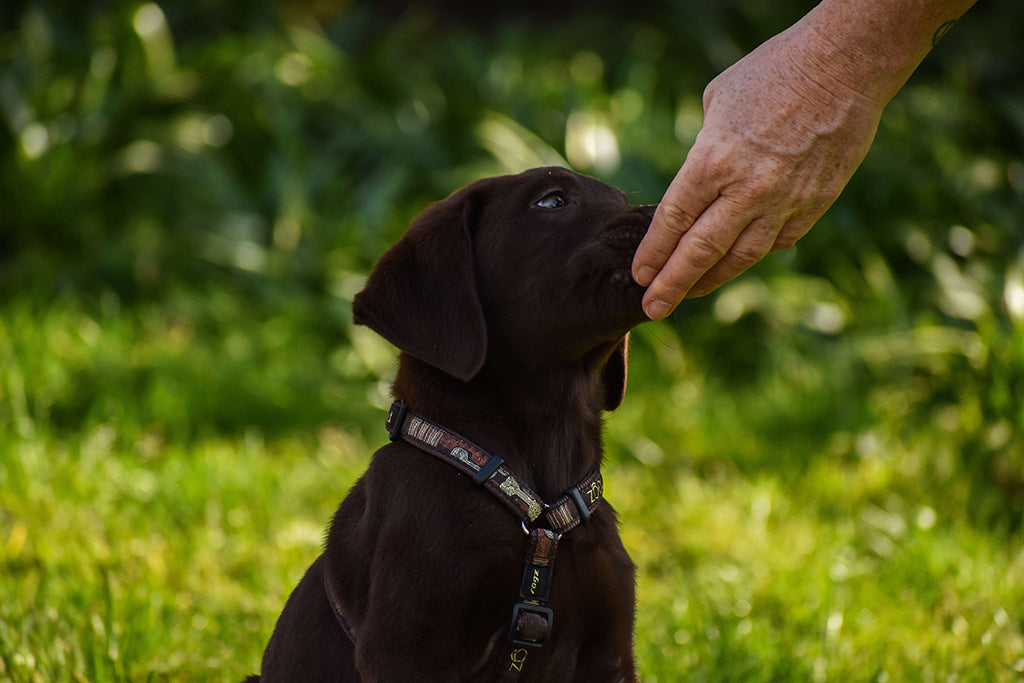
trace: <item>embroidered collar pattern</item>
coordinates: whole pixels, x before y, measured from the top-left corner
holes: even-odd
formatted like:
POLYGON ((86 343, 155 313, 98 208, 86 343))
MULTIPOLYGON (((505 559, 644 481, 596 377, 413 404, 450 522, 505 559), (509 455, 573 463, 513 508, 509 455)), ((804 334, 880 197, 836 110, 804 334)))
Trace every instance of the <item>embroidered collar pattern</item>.
MULTIPOLYGON (((403 399, 392 403, 386 423, 392 441, 403 440, 441 459, 472 478, 473 482, 489 491, 519 518, 528 537, 523 575, 519 591, 520 601, 514 606, 508 632, 509 647, 500 675, 500 680, 520 681, 530 651, 541 649, 550 641, 554 618, 552 610, 547 608, 557 547, 562 536, 589 519, 603 499, 603 482, 599 468, 593 471, 550 506, 505 467, 502 457, 491 454, 473 442, 412 412, 403 399)), ((357 634, 345 617, 332 571, 325 566, 324 582, 328 600, 344 632, 355 643, 357 634)))
POLYGON ((404 440, 456 467, 494 495, 528 526, 543 522, 546 527, 559 534, 564 534, 589 519, 602 500, 603 482, 599 468, 593 471, 550 506, 506 468, 502 457, 491 454, 473 442, 412 412, 403 399, 391 404, 386 425, 393 441, 404 440))

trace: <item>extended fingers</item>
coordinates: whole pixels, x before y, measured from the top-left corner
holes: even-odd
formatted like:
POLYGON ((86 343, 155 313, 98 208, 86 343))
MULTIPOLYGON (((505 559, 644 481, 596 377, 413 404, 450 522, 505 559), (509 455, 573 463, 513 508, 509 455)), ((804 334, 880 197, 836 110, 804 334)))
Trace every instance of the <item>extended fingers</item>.
POLYGON ((634 258, 632 270, 634 278, 640 286, 648 286, 673 255, 681 238, 697 221, 718 196, 718 188, 708 180, 704 160, 696 145, 669 187, 660 203, 646 235, 638 248, 634 258))
MULTIPOLYGON (((742 209, 725 197, 719 197, 702 214, 686 233, 681 237, 661 270, 649 285, 644 297, 644 309, 649 318, 655 319, 664 318, 682 300, 703 275, 728 256, 739 236, 750 223, 750 218, 742 213, 742 209)), ((770 242, 765 251, 770 249, 770 242)))
POLYGON ((816 212, 796 215, 785 221, 775 218, 763 217, 752 222, 742 233, 723 258, 708 270, 693 286, 687 293, 686 297, 698 297, 708 294, 746 270, 770 253, 795 246, 796 242, 809 231, 820 215, 816 212))
POLYGON ((769 253, 778 249, 792 246, 791 242, 780 239, 783 220, 776 217, 762 217, 755 220, 748 225, 725 254, 699 278, 685 296, 692 297, 704 296, 740 274, 758 262, 769 253))
POLYGON ((633 279, 642 286, 648 286, 669 260, 676 248, 681 237, 689 230, 699 217, 700 213, 694 214, 688 209, 670 200, 663 200, 659 205, 647 234, 637 250, 633 263, 633 279))

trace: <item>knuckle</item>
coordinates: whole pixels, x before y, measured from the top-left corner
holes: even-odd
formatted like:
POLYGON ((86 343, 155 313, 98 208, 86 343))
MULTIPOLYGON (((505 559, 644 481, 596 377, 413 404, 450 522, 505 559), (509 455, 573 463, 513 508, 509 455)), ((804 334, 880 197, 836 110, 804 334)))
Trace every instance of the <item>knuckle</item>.
POLYGON ((693 235, 689 241, 688 248, 691 263, 703 272, 708 269, 723 258, 728 251, 728 247, 720 245, 709 239, 700 235, 693 235))
POLYGON ((770 252, 778 240, 778 236, 782 221, 762 220, 749 225, 732 246, 725 258, 735 264, 742 265, 744 269, 759 261, 770 252))
POLYGON ((711 103, 715 96, 717 91, 717 83, 718 79, 716 78, 711 81, 707 84, 702 92, 702 105, 705 111, 709 108, 711 103))
POLYGON ((670 200, 663 200, 659 208, 664 218, 664 225, 674 234, 679 235, 687 231, 696 221, 698 216, 689 211, 677 202, 670 200))
POLYGON ((771 252, 794 247, 801 236, 795 235, 780 235, 778 239, 774 243, 771 248, 771 252))
POLYGON ((693 282, 685 280, 681 277, 671 275, 660 280, 649 288, 647 294, 648 297, 670 303, 678 303, 683 299, 691 287, 693 282))
POLYGON ((771 245, 766 245, 762 246, 760 243, 756 245, 735 245, 724 258, 741 270, 744 270, 762 259, 771 249, 771 245))
POLYGON ((783 228, 776 237, 771 247, 771 252, 794 247, 799 240, 811 229, 817 220, 818 215, 812 213, 812 215, 790 220, 783 228))
POLYGON ((763 202, 777 195, 784 182, 783 178, 776 168, 770 167, 753 170, 749 173, 745 187, 747 195, 752 201, 763 202))

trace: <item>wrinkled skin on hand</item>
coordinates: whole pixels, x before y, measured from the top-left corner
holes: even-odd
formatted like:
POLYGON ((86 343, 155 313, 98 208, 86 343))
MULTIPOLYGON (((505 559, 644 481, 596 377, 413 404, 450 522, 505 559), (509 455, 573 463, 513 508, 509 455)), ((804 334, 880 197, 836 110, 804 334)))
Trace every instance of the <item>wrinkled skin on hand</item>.
POLYGON ((666 317, 683 298, 706 295, 775 250, 793 246, 834 202, 870 149, 883 109, 931 47, 931 35, 951 12, 967 10, 972 0, 937 0, 893 6, 892 0, 868 0, 857 3, 826 0, 791 28, 774 37, 715 78, 704 91, 704 124, 677 175, 670 185, 633 262, 633 277, 646 288, 644 311, 653 319, 666 317), (872 45, 863 35, 882 42, 889 32, 901 39, 872 45), (878 16, 879 5, 888 7, 890 14, 878 16))

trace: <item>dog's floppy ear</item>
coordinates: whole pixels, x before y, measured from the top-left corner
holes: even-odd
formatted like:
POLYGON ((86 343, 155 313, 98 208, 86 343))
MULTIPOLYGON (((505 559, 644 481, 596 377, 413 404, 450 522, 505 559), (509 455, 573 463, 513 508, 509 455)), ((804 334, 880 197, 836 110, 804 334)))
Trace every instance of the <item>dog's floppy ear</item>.
POLYGON ((470 228, 473 212, 473 190, 471 186, 427 207, 413 222, 404 236, 383 255, 371 273, 364 289, 353 300, 353 316, 356 323, 368 326, 400 349, 464 381, 469 381, 482 368, 487 350, 486 325, 477 290, 470 228))
POLYGON ((602 380, 605 396, 604 406, 605 411, 612 411, 619 407, 624 397, 627 375, 628 334, 616 345, 602 372, 602 380))

